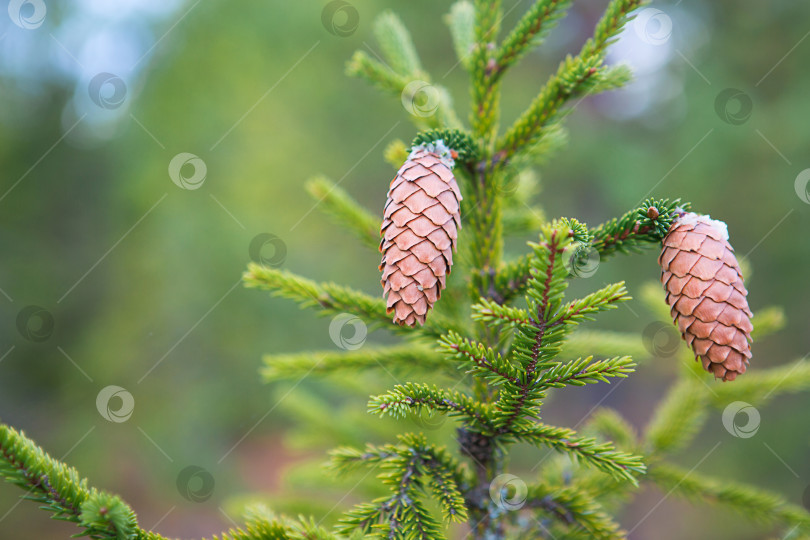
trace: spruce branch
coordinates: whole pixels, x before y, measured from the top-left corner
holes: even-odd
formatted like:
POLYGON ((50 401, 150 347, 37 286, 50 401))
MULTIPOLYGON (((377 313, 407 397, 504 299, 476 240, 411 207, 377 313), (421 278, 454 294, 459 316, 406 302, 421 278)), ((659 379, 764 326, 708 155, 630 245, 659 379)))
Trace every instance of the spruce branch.
POLYGON ((393 139, 386 147, 384 151, 384 160, 388 163, 396 170, 400 168, 403 162, 407 159, 411 149, 400 139, 393 139))
POLYGON ((482 430, 491 430, 491 423, 488 419, 489 413, 488 408, 480 402, 466 395, 456 391, 440 389, 426 384, 407 383, 402 385, 396 385, 394 389, 384 394, 372 397, 368 404, 368 412, 382 416, 387 415, 396 418, 401 418, 411 411, 420 412, 423 408, 430 411, 444 413, 451 417, 457 417, 482 430))
POLYGON ((343 474, 354 471, 363 466, 370 466, 379 465, 384 461, 411 454, 413 448, 418 449, 422 456, 433 466, 443 468, 446 472, 451 474, 453 481, 459 486, 466 484, 465 471, 463 467, 445 448, 427 443, 423 435, 407 434, 399 436, 400 444, 375 445, 368 444, 361 450, 346 446, 334 449, 329 452, 330 457, 329 468, 343 474))
POLYGON ((464 68, 469 70, 475 41, 474 29, 475 13, 475 9, 472 3, 467 0, 460 0, 452 5, 450 11, 444 18, 445 22, 449 27, 455 51, 458 59, 464 68))
POLYGON ((300 518, 295 520, 281 516, 277 517, 266 511, 265 515, 248 517, 244 527, 234 528, 220 535, 213 536, 211 540, 341 540, 342 538, 318 526, 313 519, 300 518))
POLYGON ((138 529, 134 512, 118 497, 98 491, 88 485, 87 479, 82 479, 77 470, 54 459, 22 433, 4 424, 0 424, 0 475, 27 492, 23 498, 37 502, 41 508, 52 513, 54 518, 74 523, 82 529, 81 535, 99 539, 118 539, 141 538, 155 540, 162 540, 161 536, 138 529))
POLYGON ((599 379, 595 371, 604 370, 602 375, 622 376, 629 367, 630 359, 615 359, 595 364, 592 371, 577 378, 576 374, 585 366, 579 361, 572 366, 562 367, 548 378, 549 385, 542 384, 543 378, 538 379, 538 373, 560 363, 556 359, 565 337, 579 323, 599 311, 614 308, 614 304, 629 298, 623 283, 610 285, 583 298, 562 306, 562 298, 567 285, 568 271, 565 266, 563 254, 574 247, 572 240, 578 237, 587 238, 587 231, 581 224, 569 220, 555 223, 544 229, 539 243, 533 245, 534 255, 530 260, 530 278, 527 283, 527 295, 528 311, 499 306, 494 302, 481 302, 474 315, 488 322, 500 321, 516 328, 511 353, 524 368, 519 382, 508 385, 501 391, 496 409, 503 413, 496 420, 499 434, 508 433, 515 424, 525 424, 535 417, 546 388, 564 380, 585 383, 592 375, 599 379))
POLYGON ((520 235, 537 230, 546 222, 543 211, 536 207, 531 207, 522 209, 505 209, 503 216, 503 229, 505 235, 520 235))
POLYGON ((530 259, 530 275, 527 286, 526 299, 535 318, 535 324, 548 320, 554 311, 559 308, 567 285, 566 279, 568 272, 563 263, 563 254, 571 243, 570 231, 564 228, 557 228, 556 223, 543 229, 539 243, 529 244, 533 251, 533 255, 530 259))
POLYGON ((434 497, 439 503, 448 517, 448 520, 457 523, 463 523, 468 519, 468 515, 465 500, 460 490, 452 473, 443 467, 437 465, 435 461, 426 462, 427 469, 430 473, 429 485, 434 497))
POLYGON ((377 60, 372 58, 364 51, 357 50, 354 54, 346 67, 347 76, 363 78, 371 84, 381 90, 394 94, 401 94, 410 81, 410 78, 398 74, 377 60))
MULTIPOLYGON (((446 127, 460 128, 461 124, 454 109, 451 94, 442 86, 431 82, 429 75, 421 70, 411 73, 402 73, 370 56, 364 51, 356 51, 346 66, 347 76, 363 78, 375 87, 400 99, 414 103, 410 116, 414 124, 421 129, 446 127), (417 94, 425 93, 423 97, 429 102, 430 109, 422 110, 416 106, 417 94)), ((386 36, 384 47, 397 51, 393 64, 398 69, 404 69, 413 65, 415 54, 404 52, 408 47, 402 45, 403 34, 398 36, 386 36)), ((383 16, 383 27, 388 28, 393 24, 391 17, 383 16)), ((396 23, 401 27, 402 31, 406 32, 400 23, 396 23)))
POLYGON ((782 329, 786 325, 785 314, 783 308, 776 306, 769 306, 771 307, 759 308, 752 318, 752 324, 754 327, 752 333, 752 339, 758 340, 763 338, 782 329))
POLYGON ((497 53, 494 66, 491 71, 491 76, 494 81, 499 80, 508 68, 514 64, 534 47, 538 46, 544 38, 564 15, 571 4, 571 0, 537 0, 533 4, 503 41, 497 53))
POLYGON ((611 408, 605 407, 599 407, 591 416, 588 421, 586 429, 590 432, 592 431, 613 442, 617 448, 624 450, 634 450, 638 445, 638 435, 632 425, 617 411, 611 408))
MULTIPOLYGON (((532 262, 538 253, 528 253, 504 265, 496 272, 492 281, 492 292, 490 296, 500 305, 508 302, 518 295, 526 291, 532 278, 532 262)), ((579 242, 579 249, 587 251, 588 247, 592 247, 598 251, 603 246, 597 242, 597 234, 602 234, 601 229, 597 227, 594 231, 593 243, 579 242)), ((576 252, 568 263, 568 268, 564 268, 569 277, 576 277, 576 252)), ((622 300, 629 300, 630 296, 622 298, 622 300)), ((592 234, 588 231, 588 235, 592 234)))
POLYGON ((429 144, 441 140, 446 147, 457 154, 456 160, 456 165, 470 162, 476 160, 479 154, 479 150, 474 140, 465 132, 459 129, 453 129, 443 128, 441 129, 431 129, 420 132, 414 139, 411 146, 414 147, 424 144, 429 144))
POLYGON ((451 332, 441 338, 440 345, 450 358, 459 362, 459 367, 488 381, 488 383, 495 386, 507 383, 517 384, 519 375, 516 369, 496 351, 482 344, 462 337, 455 332, 451 332))
POLYGON ((770 524, 780 524, 791 528, 796 527, 804 534, 810 534, 810 514, 802 507, 788 503, 783 497, 765 490, 726 480, 717 479, 683 469, 673 464, 659 462, 649 467, 648 478, 666 492, 671 492, 701 505, 707 503, 726 507, 756 522, 770 524))
POLYGON ((433 347, 428 347, 418 343, 410 343, 405 345, 386 347, 378 347, 366 345, 359 349, 350 351, 315 351, 303 353, 268 355, 263 356, 264 366, 260 372, 265 382, 302 377, 307 374, 325 376, 336 374, 344 374, 349 370, 374 370, 383 369, 401 373, 423 372, 428 373, 435 373, 443 371, 455 373, 454 366, 439 352, 433 347))
POLYGON ((545 446, 566 453, 577 460, 584 464, 590 465, 610 475, 617 480, 628 482, 634 486, 638 486, 638 480, 636 476, 646 472, 646 467, 641 456, 622 451, 617 451, 611 442, 598 443, 594 438, 579 437, 574 430, 538 423, 514 431, 509 437, 516 441, 528 443, 537 446, 545 446))
POLYGON ((644 0, 611 0, 599 22, 596 25, 593 37, 588 40, 583 47, 582 54, 586 56, 597 55, 597 56, 604 55, 606 48, 612 43, 628 21, 630 12, 644 4, 644 0))
POLYGON ((661 294, 662 286, 660 282, 651 281, 642 285, 639 297, 644 304, 653 314, 658 321, 666 321, 669 325, 672 320, 670 312, 670 308, 666 302, 661 302, 661 294))
POLYGON ((475 40, 471 63, 473 111, 472 118, 472 125, 474 133, 480 138, 483 146, 488 149, 494 139, 499 107, 499 86, 492 76, 491 70, 495 61, 495 41, 499 32, 502 15, 501 0, 475 0, 474 36, 475 40))
POLYGON ((483 298, 477 304, 472 305, 473 319, 483 323, 512 328, 518 327, 532 323, 532 316, 526 309, 508 306, 499 304, 497 300, 490 300, 483 298))
POLYGON ((420 61, 410 34, 397 15, 390 11, 385 11, 376 18, 373 26, 375 38, 380 45, 383 56, 392 70, 399 75, 412 78, 421 76, 422 70, 420 61))
POLYGON ((539 243, 531 245, 535 254, 531 260, 531 277, 527 284, 526 299, 531 317, 528 322, 517 327, 510 353, 524 367, 518 384, 508 385, 501 391, 496 408, 504 413, 496 421, 499 434, 508 433, 514 425, 530 423, 544 395, 543 389, 534 385, 538 372, 551 366, 559 352, 567 330, 565 321, 550 321, 558 311, 567 285, 566 278, 568 274, 564 266, 562 255, 571 243, 570 230, 556 221, 543 229, 539 243))
POLYGON ((629 356, 636 360, 649 357, 650 353, 647 349, 640 335, 636 333, 596 330, 579 329, 567 338, 560 352, 561 357, 570 359, 593 354, 597 356, 609 357, 625 355, 629 356))
POLYGON ((377 465, 388 459, 398 457, 401 453, 401 447, 391 444, 380 446, 368 444, 363 450, 346 446, 333 449, 329 451, 330 460, 328 464, 329 468, 341 474, 352 472, 359 468, 364 466, 377 465))
POLYGON ((532 254, 530 253, 521 256, 503 265, 496 273, 493 280, 493 291, 492 298, 500 304, 505 304, 524 292, 529 280, 531 277, 531 262, 532 254))
POLYGON ((635 364, 630 357, 619 357, 592 362, 593 358, 589 356, 571 362, 559 364, 543 373, 535 383, 537 387, 546 388, 561 388, 567 385, 580 386, 601 382, 609 382, 608 378, 626 378, 628 374, 634 371, 635 364))
POLYGON ((587 534, 589 538, 604 540, 621 540, 626 538, 626 534, 614 520, 610 518, 595 500, 574 487, 559 487, 546 484, 541 484, 528 487, 526 506, 534 508, 575 530, 579 529, 587 534))
MULTIPOLYGON (((502 540, 514 531, 521 538, 533 527, 520 520, 527 515, 512 514, 511 519, 488 494, 493 481, 504 469, 509 445, 519 443, 554 449, 555 459, 539 473, 543 483, 530 486, 526 509, 551 520, 560 538, 624 538, 626 534, 606 513, 649 472, 640 452, 649 451, 651 462, 648 478, 665 489, 701 501, 734 507, 753 519, 796 528, 796 535, 810 535, 810 514, 782 497, 685 471, 661 460, 695 439, 710 405, 723 406, 731 399, 763 404, 777 394, 810 388, 810 368, 805 361, 753 373, 735 384, 719 387, 714 398, 683 374, 656 411, 641 441, 631 425, 614 410, 601 409, 590 419, 585 432, 538 422, 548 389, 624 379, 637 366, 631 357, 650 357, 638 336, 604 331, 574 332, 583 321, 630 299, 623 281, 566 302, 565 293, 573 275, 569 262, 582 249, 594 249, 602 257, 658 245, 687 202, 655 198, 593 229, 570 217, 548 222, 529 207, 538 181, 525 174, 527 165, 541 161, 566 140, 562 120, 574 99, 620 87, 631 78, 626 65, 605 66, 606 51, 642 0, 613 0, 577 56, 568 56, 515 123, 498 139, 500 87, 504 74, 538 44, 565 13, 572 0, 535 0, 499 46, 503 0, 456 1, 446 19, 460 63, 471 73, 471 131, 463 131, 449 93, 424 71, 410 34, 396 14, 385 12, 373 24, 383 61, 359 50, 347 65, 347 73, 367 80, 404 103, 419 130, 412 147, 442 140, 455 160, 454 175, 444 170, 433 179, 442 188, 450 179, 455 190, 464 192, 464 238, 459 266, 469 274, 470 303, 461 304, 458 281, 446 291, 441 313, 433 311, 421 329, 392 325, 384 300, 332 283, 318 283, 282 270, 251 264, 245 275, 246 286, 268 290, 329 315, 349 312, 371 325, 412 338, 405 345, 267 356, 262 375, 267 380, 379 368, 435 373, 460 368, 472 379, 469 390, 458 391, 410 381, 369 399, 368 412, 398 419, 425 411, 454 418, 464 464, 421 434, 402 434, 395 444, 342 447, 331 452, 330 466, 336 472, 352 472, 363 465, 377 469, 390 493, 354 507, 341 518, 334 534, 311 519, 277 516, 262 508, 248 517, 245 525, 213 538, 222 540, 442 539, 449 522, 468 523, 476 540, 502 540), (502 263, 504 231, 540 231, 528 254, 502 263), (420 95, 429 101, 430 111, 416 105, 420 95), (522 294, 526 307, 511 305, 522 294), (467 183, 457 190, 455 174, 467 183)), ((106 539, 166 540, 138 528, 135 513, 120 498, 91 488, 78 472, 52 458, 17 431, 0 424, 0 473, 58 518, 77 524, 83 535, 106 539)), ((379 242, 379 220, 326 177, 308 181, 307 191, 324 203, 324 209, 375 250, 379 242)), ((325 432, 346 433, 343 424, 326 425, 336 417, 323 396, 309 396, 290 406, 325 432)), ((755 320, 759 335, 773 331, 783 323, 778 310, 762 310, 755 320)), ((398 169, 413 149, 400 140, 391 141, 385 153, 387 161, 398 169)), ((455 221, 461 224, 458 211, 424 213, 431 231, 455 221)), ((641 295, 660 316, 667 317, 659 286, 641 295)), ((417 257, 422 266, 445 257, 442 268, 449 274, 451 251, 417 257)), ((420 205, 444 204, 426 180, 420 205)), ((426 178, 414 167, 412 179, 426 178)), ((413 242, 422 242, 426 235, 415 233, 413 242)), ((436 279, 446 275, 428 267, 436 279)))
POLYGON ((615 218, 592 229, 593 238, 592 245, 599 253, 601 257, 607 257, 617 252, 639 252, 643 247, 659 245, 675 218, 677 210, 686 210, 690 209, 690 204, 679 199, 672 200, 666 199, 647 199, 637 208, 629 211, 619 218, 615 218))
POLYGON ((708 397, 704 388, 691 378, 681 378, 672 388, 653 414, 645 433, 645 444, 650 452, 656 454, 662 454, 671 453, 690 444, 706 420, 708 397))
POLYGON ((594 320, 592 315, 599 312, 617 308, 616 303, 627 301, 631 299, 625 287, 624 281, 616 284, 611 284, 580 299, 570 302, 564 306, 547 321, 549 325, 565 324, 570 325, 576 325, 585 320, 594 320))
POLYGON ((244 275, 245 286, 249 288, 258 288, 272 291, 275 295, 293 299, 303 307, 318 307, 326 314, 334 315, 345 312, 352 313, 372 326, 384 326, 401 333, 438 337, 449 330, 454 329, 454 325, 434 312, 425 325, 419 328, 410 328, 391 324, 390 318, 386 312, 385 302, 381 299, 374 298, 357 291, 330 283, 317 283, 289 272, 251 263, 244 275))
POLYGON ((311 196, 322 204, 321 208, 338 222, 344 225, 350 230, 366 245, 377 251, 380 243, 379 218, 364 208, 345 191, 336 184, 325 177, 317 177, 308 181, 305 186, 311 196))
POLYGON ((513 156, 512 161, 504 168, 508 168, 510 164, 519 166, 524 163, 534 165, 545 165, 553 155, 568 144, 568 133, 564 126, 558 122, 547 126, 539 137, 536 143, 526 148, 524 152, 513 156))
POLYGON ((346 513, 339 523, 338 530, 347 535, 355 530, 396 539, 419 539, 430 540, 444 538, 440 524, 431 517, 422 500, 425 494, 424 476, 428 476, 428 483, 432 493, 441 505, 447 519, 453 521, 463 521, 467 519, 466 509, 460 488, 464 476, 459 464, 442 448, 427 443, 424 435, 407 434, 400 436, 400 444, 381 447, 367 446, 364 453, 344 448, 332 453, 331 467, 340 470, 349 470, 360 464, 378 464, 383 471, 378 477, 391 489, 391 495, 379 498, 369 503, 363 503, 346 513))
POLYGON ((594 36, 587 41, 577 56, 566 58, 529 107, 497 143, 497 151, 493 158, 494 163, 499 164, 507 161, 527 147, 537 142, 545 129, 561 117, 563 106, 573 98, 595 91, 609 89, 621 82, 622 77, 617 78, 615 73, 603 66, 605 49, 626 23, 630 12, 641 4, 641 0, 612 0, 596 27, 594 36))
MULTIPOLYGON (((113 540, 169 540, 159 534, 139 528, 133 510, 117 496, 96 490, 88 485, 88 481, 80 476, 77 470, 53 458, 22 433, 4 424, 0 424, 0 475, 27 492, 22 498, 39 503, 41 508, 52 513, 53 518, 74 523, 83 530, 74 536, 85 536, 96 539, 113 540)), ((212 539, 233 540, 294 540, 306 538, 325 540, 338 540, 336 536, 332 535, 310 523, 292 521, 285 518, 262 518, 249 516, 244 528, 234 529, 212 539)))
POLYGON ((807 356, 801 359, 778 367, 763 369, 746 373, 746 377, 738 379, 734 385, 719 385, 715 388, 715 393, 708 397, 714 406, 720 408, 727 406, 731 401, 743 401, 755 406, 763 406, 775 397, 784 394, 794 393, 810 389, 810 362, 807 356))
POLYGON ((568 57, 561 64, 556 73, 547 83, 529 107, 497 143, 497 150, 492 161, 497 164, 506 162, 525 148, 536 144, 542 135, 542 131, 560 118, 562 108, 567 101, 583 94, 594 87, 599 76, 600 58, 592 58, 568 57))

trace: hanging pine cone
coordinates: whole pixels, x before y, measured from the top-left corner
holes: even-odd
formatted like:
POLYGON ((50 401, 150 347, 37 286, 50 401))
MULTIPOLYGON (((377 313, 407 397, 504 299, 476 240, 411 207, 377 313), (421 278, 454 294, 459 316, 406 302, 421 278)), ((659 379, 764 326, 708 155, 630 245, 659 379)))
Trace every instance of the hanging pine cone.
POLYGON ((390 184, 381 229, 382 240, 379 248, 383 255, 380 267, 388 314, 394 313, 393 321, 398 324, 411 326, 424 323, 428 312, 439 298, 452 265, 452 253, 455 248, 460 220, 459 203, 462 198, 452 170, 456 154, 440 140, 414 147, 409 157, 390 184))
POLYGON ((706 370, 725 381, 731 381, 744 372, 751 356, 750 348, 752 325, 751 314, 746 297, 747 293, 734 251, 729 243, 726 225, 707 216, 690 213, 681 214, 673 223, 663 240, 663 248, 658 260, 662 268, 662 281, 667 292, 666 299, 671 308, 671 313, 682 335, 706 370))

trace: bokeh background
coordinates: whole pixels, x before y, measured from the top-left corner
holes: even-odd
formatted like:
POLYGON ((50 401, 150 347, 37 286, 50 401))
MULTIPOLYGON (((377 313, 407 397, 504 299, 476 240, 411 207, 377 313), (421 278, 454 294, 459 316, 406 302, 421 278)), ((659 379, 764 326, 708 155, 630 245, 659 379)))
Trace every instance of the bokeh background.
MULTIPOLYGON (((284 472, 295 462, 319 463, 328 444, 300 432, 302 415, 327 432, 332 414, 355 414, 360 439, 366 422, 363 396, 394 384, 385 372, 364 378, 360 388, 320 381, 265 385, 258 376, 261 354, 316 348, 336 350, 326 320, 238 284, 256 235, 272 234, 282 241, 269 246, 285 267, 315 279, 342 282, 377 295, 379 259, 321 214, 302 187, 306 178, 324 172, 371 209, 380 210, 392 171, 381 155, 388 141, 414 137, 401 102, 344 75, 345 62, 354 50, 377 51, 370 23, 383 9, 394 8, 412 30, 425 67, 452 92, 463 117, 469 103, 466 72, 458 66, 443 19, 450 2, 380 2, 349 0, 360 21, 345 33, 323 22, 324 1, 229 2, 164 0, 72 1, 4 2, 0 18, 0 417, 79 469, 95 486, 121 494, 138 512, 141 525, 171 537, 194 538, 219 532, 237 520, 241 500, 257 498, 334 519, 342 507, 357 500, 312 464, 297 476, 284 472), (113 384, 134 398, 133 415, 120 423, 104 419, 95 405, 99 392, 113 384), (181 152, 198 156, 181 170, 196 183, 186 190, 171 181, 169 163, 181 152)), ((786 1, 653 2, 662 13, 645 35, 630 27, 611 51, 611 60, 631 63, 638 78, 628 89, 581 102, 568 120, 570 143, 540 170, 543 188, 539 201, 549 216, 575 216, 591 225, 621 214, 647 196, 684 197, 696 208, 728 223, 733 243, 750 264, 751 307, 784 305, 789 324, 778 335, 756 344, 752 370, 801 358, 810 350, 808 291, 810 205, 794 180, 810 163, 808 3, 786 1)), ((762 410, 759 433, 748 440, 727 436, 718 411, 680 462, 691 469, 720 437, 725 442, 698 469, 777 490, 799 505, 810 480, 807 394, 782 397, 762 410)), ((651 360, 613 394, 607 384, 568 392, 547 407, 545 421, 573 426, 601 399, 642 427, 677 369, 651 360)), ((504 84, 503 117, 509 121, 523 109, 565 52, 575 51, 588 35, 606 2, 580 0, 544 45, 510 73, 504 84)), ((733 515, 667 498, 633 533, 632 538, 763 538, 765 533, 733 515)), ((49 520, 12 486, 0 485, 0 538, 67 538, 74 526, 49 520)), ((653 255, 614 258, 599 268, 599 281, 627 279, 631 294, 659 274, 653 255)), ((654 317, 636 302, 604 319, 609 327, 641 333, 654 317)), ((648 488, 620 517, 628 528, 648 513, 664 494, 648 488)), ((505 0, 507 28, 531 2, 505 0)), ((394 342, 390 335, 372 334, 368 342, 394 342)), ((517 254, 524 239, 514 239, 509 250, 517 254)), ((329 433, 337 444, 349 436, 329 433)))

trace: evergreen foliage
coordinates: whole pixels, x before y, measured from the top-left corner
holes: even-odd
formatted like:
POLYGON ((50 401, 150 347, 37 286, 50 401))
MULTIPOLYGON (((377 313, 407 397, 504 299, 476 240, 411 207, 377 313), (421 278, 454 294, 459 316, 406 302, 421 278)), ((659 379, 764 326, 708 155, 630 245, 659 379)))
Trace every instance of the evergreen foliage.
MULTIPOLYGON (((631 299, 623 283, 608 284, 576 299, 565 296, 570 282, 583 274, 592 253, 601 258, 657 247, 678 212, 690 206, 679 200, 648 200, 620 217, 592 228, 572 218, 547 220, 531 204, 537 183, 525 168, 541 162, 565 141, 562 121, 573 100, 620 86, 630 78, 626 67, 605 65, 605 51, 631 17, 641 0, 611 0, 590 38, 577 55, 566 57, 517 121, 499 135, 500 85, 504 74, 539 43, 565 14, 571 0, 536 0, 499 43, 503 11, 500 0, 462 0, 453 4, 446 19, 460 63, 470 73, 472 106, 469 129, 463 128, 446 89, 430 82, 409 33, 397 16, 387 11, 378 18, 374 29, 385 63, 359 50, 348 64, 347 71, 402 99, 412 99, 412 81, 422 81, 435 91, 438 103, 432 114, 410 114, 419 131, 413 145, 441 139, 458 153, 455 171, 464 188, 462 256, 444 294, 422 328, 393 326, 382 298, 330 283, 318 283, 284 270, 251 263, 245 275, 245 286, 264 289, 330 316, 349 312, 371 327, 389 329, 404 338, 401 344, 347 350, 265 356, 262 376, 269 381, 315 376, 330 377, 356 392, 366 391, 361 382, 344 376, 378 369, 425 378, 397 384, 368 400, 367 412, 390 419, 368 427, 368 439, 387 437, 407 421, 424 427, 426 419, 447 418, 455 428, 456 442, 448 448, 421 432, 398 434, 396 442, 341 447, 331 452, 330 470, 347 476, 369 467, 381 482, 377 497, 347 510, 333 529, 312 518, 290 518, 256 507, 245 516, 246 524, 216 537, 223 540, 387 538, 437 540, 462 523, 475 539, 536 538, 626 538, 626 533, 612 516, 635 493, 640 482, 650 482, 687 499, 731 508, 754 520, 784 528, 798 535, 810 535, 810 514, 778 496, 750 486, 713 479, 669 462, 670 457, 688 447, 712 411, 738 399, 759 405, 781 394, 810 388, 810 370, 804 362, 754 370, 736 382, 708 389, 685 346, 676 354, 680 364, 674 384, 641 434, 615 411, 599 407, 580 431, 541 422, 542 405, 551 392, 627 377, 650 354, 636 334, 579 328, 597 315, 631 299), (499 484, 508 469, 508 456, 517 443, 553 453, 533 477, 499 484), (524 255, 503 261, 504 232, 532 232, 536 238, 524 255)), ((95 538, 161 539, 160 535, 139 529, 133 511, 118 497, 92 489, 75 470, 52 458, 18 431, 0 424, 0 473, 56 518, 75 523, 82 534, 95 538)), ((306 185, 322 208, 372 249, 379 245, 379 219, 330 181, 319 177, 306 185)), ((301 411, 321 431, 352 440, 351 429, 328 421, 331 405, 321 396, 311 396, 301 411)), ((772 308, 759 310, 755 322, 758 338, 781 327, 781 311, 772 308)), ((663 321, 669 319, 659 286, 643 291, 642 298, 663 321)), ((392 142, 384 154, 396 168, 410 150, 400 141, 392 142)))

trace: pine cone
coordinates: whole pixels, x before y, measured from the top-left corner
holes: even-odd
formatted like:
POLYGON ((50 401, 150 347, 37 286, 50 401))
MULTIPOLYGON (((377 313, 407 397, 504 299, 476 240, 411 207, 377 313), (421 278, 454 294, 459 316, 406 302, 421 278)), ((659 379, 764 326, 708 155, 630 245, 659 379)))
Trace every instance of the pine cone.
POLYGON ((460 226, 459 202, 462 198, 452 171, 455 154, 440 141, 415 147, 390 184, 381 229, 382 240, 379 248, 383 254, 380 268, 388 313, 394 313, 393 322, 414 327, 415 323, 424 324, 427 313, 440 296, 453 262, 452 255, 460 226))
POLYGON ((729 243, 726 225, 707 216, 693 213, 685 213, 675 220, 663 240, 663 248, 658 260, 662 268, 662 281, 667 292, 666 299, 671 308, 671 313, 682 335, 706 370, 725 381, 733 380, 745 371, 751 357, 750 343, 752 327, 751 314, 746 297, 747 293, 734 251, 729 243))

